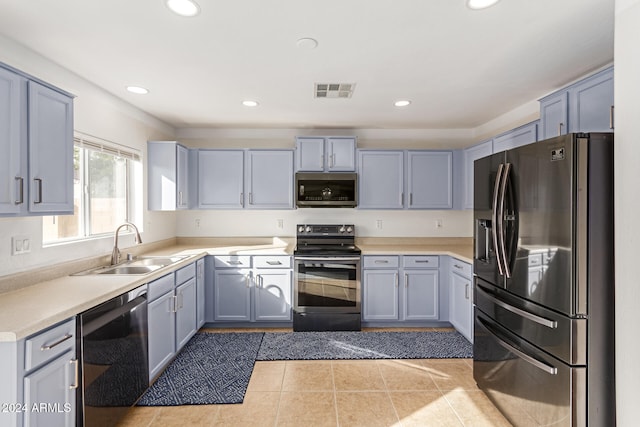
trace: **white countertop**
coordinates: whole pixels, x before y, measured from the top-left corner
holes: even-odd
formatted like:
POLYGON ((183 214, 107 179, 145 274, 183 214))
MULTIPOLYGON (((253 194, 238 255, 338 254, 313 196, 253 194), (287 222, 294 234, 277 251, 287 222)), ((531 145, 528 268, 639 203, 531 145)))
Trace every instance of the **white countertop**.
MULTIPOLYGON (((126 275, 99 275, 65 276, 43 281, 31 286, 0 294, 0 342, 14 342, 76 315, 99 304, 189 264, 207 255, 292 255, 295 244, 294 239, 261 239, 254 242, 241 239, 180 239, 178 244, 143 254, 152 256, 185 255, 189 257, 171 265, 142 276, 126 275)), ((419 241, 408 239, 395 239, 391 241, 366 239, 357 243, 364 255, 423 254, 449 255, 472 264, 472 249, 470 244, 460 244, 456 241, 443 242, 419 241)))

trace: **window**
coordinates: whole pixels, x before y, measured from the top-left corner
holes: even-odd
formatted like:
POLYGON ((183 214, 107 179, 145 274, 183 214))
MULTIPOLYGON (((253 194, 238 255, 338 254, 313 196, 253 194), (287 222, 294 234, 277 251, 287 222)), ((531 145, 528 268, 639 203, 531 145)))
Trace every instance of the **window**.
POLYGON ((125 221, 137 222, 141 217, 142 201, 141 203, 142 169, 139 155, 128 148, 114 148, 118 145, 111 143, 106 145, 95 140, 76 137, 74 149, 74 215, 47 216, 43 217, 43 243, 56 243, 87 238, 112 233, 116 227, 125 221))

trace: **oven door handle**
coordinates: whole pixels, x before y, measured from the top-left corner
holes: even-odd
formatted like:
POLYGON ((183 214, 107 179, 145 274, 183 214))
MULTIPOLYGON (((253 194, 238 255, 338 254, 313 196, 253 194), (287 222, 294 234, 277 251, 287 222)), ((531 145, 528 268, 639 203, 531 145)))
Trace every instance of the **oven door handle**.
POLYGON ((314 257, 300 256, 296 256, 295 259, 296 261, 300 260, 301 261, 314 261, 318 262, 335 261, 359 261, 362 259, 359 257, 314 257))

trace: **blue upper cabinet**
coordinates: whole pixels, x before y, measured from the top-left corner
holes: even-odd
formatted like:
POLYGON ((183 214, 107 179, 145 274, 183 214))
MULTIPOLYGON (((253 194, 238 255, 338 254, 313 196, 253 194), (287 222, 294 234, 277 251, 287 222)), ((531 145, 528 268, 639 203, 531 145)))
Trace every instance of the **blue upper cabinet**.
POLYGON ((562 135, 567 133, 568 125, 568 94, 564 91, 550 95, 540 100, 540 140, 542 140, 562 135))
POLYGON ((613 79, 614 75, 613 66, 583 79, 569 86, 547 96, 540 100, 540 118, 541 126, 539 139, 546 139, 570 132, 611 132, 613 127, 614 85, 613 79))
POLYGON ((613 121, 614 93, 613 68, 609 68, 586 79, 585 79, 569 88, 569 117, 570 115, 569 127, 571 132, 612 132, 614 125, 613 121))
POLYGON ((358 209, 402 209, 404 205, 404 151, 359 150, 358 155, 359 172, 358 189, 358 209))
POLYGON ((23 114, 23 108, 26 104, 25 93, 26 79, 16 73, 0 68, 0 151, 2 155, 0 159, 0 214, 19 214, 24 206, 25 196, 24 191, 25 180, 27 180, 27 163, 25 138, 27 133, 22 130, 23 114))
POLYGON ((2 155, 0 162, 0 215, 5 216, 27 215, 74 214, 74 194, 73 179, 74 167, 73 144, 73 96, 10 67, 0 64, 0 148, 2 155))
POLYGON ((147 145, 148 193, 148 210, 159 210, 163 211, 189 208, 191 195, 189 177, 189 150, 175 141, 149 141, 147 145))
POLYGON ((239 209, 244 207, 245 200, 244 189, 244 150, 199 150, 198 155, 198 208, 239 209))
POLYGON ((451 151, 407 151, 407 177, 408 193, 407 208, 412 209, 451 209, 453 205, 453 157, 451 151))
POLYGON ((507 150, 538 141, 538 121, 535 121, 519 127, 497 136, 493 138, 493 151, 497 153, 501 151, 507 150))
POLYGON ((248 153, 248 174, 247 178, 248 188, 248 199, 246 207, 256 209, 293 209, 293 179, 294 175, 293 166, 293 152, 289 150, 278 151, 274 150, 264 151, 251 149, 248 153))
POLYGON ((296 140, 296 149, 297 171, 306 172, 355 171, 355 152, 356 142, 355 137, 298 137, 296 140))
POLYGON ((493 153, 493 140, 488 140, 464 150, 463 157, 463 174, 464 184, 463 195, 464 193, 463 206, 464 209, 473 209, 474 175, 474 161, 490 155, 493 153))

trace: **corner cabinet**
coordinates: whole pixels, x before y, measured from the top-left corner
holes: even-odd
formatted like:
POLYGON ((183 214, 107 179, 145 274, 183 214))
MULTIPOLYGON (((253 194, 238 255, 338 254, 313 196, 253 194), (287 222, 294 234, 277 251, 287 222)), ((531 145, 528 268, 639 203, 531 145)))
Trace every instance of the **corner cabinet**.
POLYGON ((74 214, 74 196, 73 179, 74 167, 73 144, 73 97, 67 93, 0 64, 0 128, 3 135, 0 141, 0 147, 4 155, 0 162, 2 166, 0 174, 0 215, 27 215, 74 214))
POLYGON ((148 165, 148 210, 169 211, 180 209, 188 209, 190 205, 189 164, 189 150, 175 141, 149 141, 147 145, 148 165))
POLYGON ((297 171, 306 172, 344 172, 355 171, 356 166, 355 163, 356 141, 355 137, 298 137, 296 140, 296 149, 297 171))

